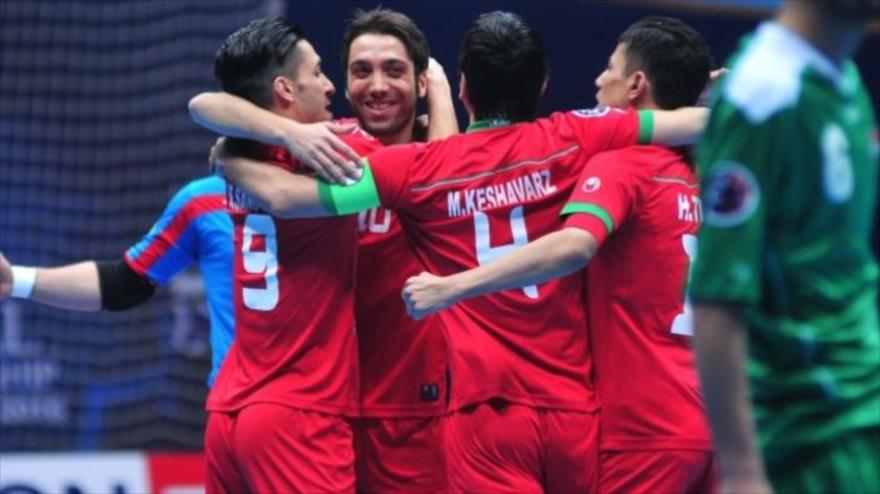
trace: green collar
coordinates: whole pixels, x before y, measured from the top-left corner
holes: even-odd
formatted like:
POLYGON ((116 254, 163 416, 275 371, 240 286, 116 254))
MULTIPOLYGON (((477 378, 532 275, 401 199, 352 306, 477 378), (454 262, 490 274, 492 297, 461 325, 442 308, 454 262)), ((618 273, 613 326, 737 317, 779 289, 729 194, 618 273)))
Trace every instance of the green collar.
POLYGON ((485 119, 483 120, 478 120, 471 123, 467 128, 467 132, 508 126, 512 123, 508 120, 504 119, 485 119))

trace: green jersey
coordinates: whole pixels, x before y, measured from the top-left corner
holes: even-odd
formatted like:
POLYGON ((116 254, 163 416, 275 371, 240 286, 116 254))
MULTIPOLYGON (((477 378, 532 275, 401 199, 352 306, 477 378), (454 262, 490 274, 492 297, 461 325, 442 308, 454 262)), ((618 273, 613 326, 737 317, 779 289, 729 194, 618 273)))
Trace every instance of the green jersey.
POLYGON ((712 115, 698 153, 705 219, 699 237, 699 250, 690 290, 693 300, 740 305, 749 331, 749 371, 756 420, 768 463, 806 444, 822 443, 857 429, 880 426, 880 324, 878 320, 878 267, 871 251, 870 240, 877 185, 877 130, 870 102, 854 63, 848 62, 840 69, 814 48, 778 24, 766 23, 744 44, 714 100, 712 115))

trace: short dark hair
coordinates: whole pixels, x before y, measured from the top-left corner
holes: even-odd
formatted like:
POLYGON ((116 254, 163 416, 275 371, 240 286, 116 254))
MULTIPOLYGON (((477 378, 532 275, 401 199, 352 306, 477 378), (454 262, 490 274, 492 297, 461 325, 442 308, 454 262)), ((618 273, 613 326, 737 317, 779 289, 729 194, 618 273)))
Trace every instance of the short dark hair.
POLYGON ((631 25, 619 37, 618 42, 625 45, 627 56, 626 74, 642 69, 651 84, 655 103, 662 109, 672 109, 684 106, 691 106, 696 103, 708 80, 709 74, 714 65, 709 46, 699 32, 675 18, 656 16, 651 16, 638 21, 631 25))
POLYGON ((352 20, 348 23, 344 36, 341 56, 343 72, 347 74, 351 43, 358 37, 364 34, 379 34, 392 36, 401 41, 413 63, 415 75, 419 75, 427 69, 430 55, 427 38, 412 19, 402 13, 392 10, 379 7, 368 11, 357 10, 352 20))
POLYGON ((280 16, 255 19, 229 36, 215 54, 215 77, 221 84, 223 91, 242 97, 263 108, 271 106, 273 99, 273 80, 283 73, 288 63, 295 63, 295 46, 306 37, 302 29, 290 21, 280 16))
POLYGON ((469 99, 477 119, 496 118, 508 119, 515 122, 530 120, 534 118, 548 72, 548 66, 544 44, 540 35, 519 16, 509 12, 495 11, 479 15, 471 24, 462 41, 459 56, 459 69, 466 79, 469 99))

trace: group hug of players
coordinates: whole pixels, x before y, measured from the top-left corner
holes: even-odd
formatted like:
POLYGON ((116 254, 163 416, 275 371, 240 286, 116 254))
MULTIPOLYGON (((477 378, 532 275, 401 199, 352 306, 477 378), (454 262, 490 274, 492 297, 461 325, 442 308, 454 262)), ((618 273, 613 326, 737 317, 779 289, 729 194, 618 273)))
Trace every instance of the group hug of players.
POLYGON ((717 466, 690 342, 693 316, 685 295, 704 207, 694 169, 683 146, 696 142, 708 110, 694 107, 714 68, 709 48, 698 33, 674 18, 650 17, 635 23, 621 35, 596 83, 599 108, 535 116, 549 73, 541 36, 515 14, 494 11, 477 17, 464 36, 459 56, 460 98, 471 120, 467 131, 459 134, 449 84, 442 68, 430 59, 426 38, 408 16, 385 8, 355 14, 344 35, 346 95, 356 119, 332 121, 328 107, 335 88, 321 71, 321 59, 300 28, 282 17, 257 19, 228 37, 216 54, 215 74, 224 92, 200 94, 189 103, 195 121, 226 136, 211 153, 222 174, 194 181, 173 198, 155 227, 118 262, 87 262, 59 268, 11 267, 0 255, 0 280, 17 296, 66 308, 124 310, 148 299, 154 289, 196 261, 204 276, 211 313, 213 362, 205 441, 208 492, 585 492, 708 493, 717 490, 717 466), (428 120, 415 117, 418 99, 427 98, 428 120))

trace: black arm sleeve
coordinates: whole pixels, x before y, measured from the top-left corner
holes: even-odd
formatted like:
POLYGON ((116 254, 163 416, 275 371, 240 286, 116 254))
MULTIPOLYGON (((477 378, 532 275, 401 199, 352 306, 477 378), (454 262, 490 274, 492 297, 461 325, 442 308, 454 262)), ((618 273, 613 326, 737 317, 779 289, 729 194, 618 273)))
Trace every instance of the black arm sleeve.
POLYGON ((103 310, 114 311, 123 311, 139 305, 149 299, 155 293, 155 285, 148 279, 134 272, 122 259, 118 261, 100 261, 96 262, 101 293, 101 305, 103 310))

